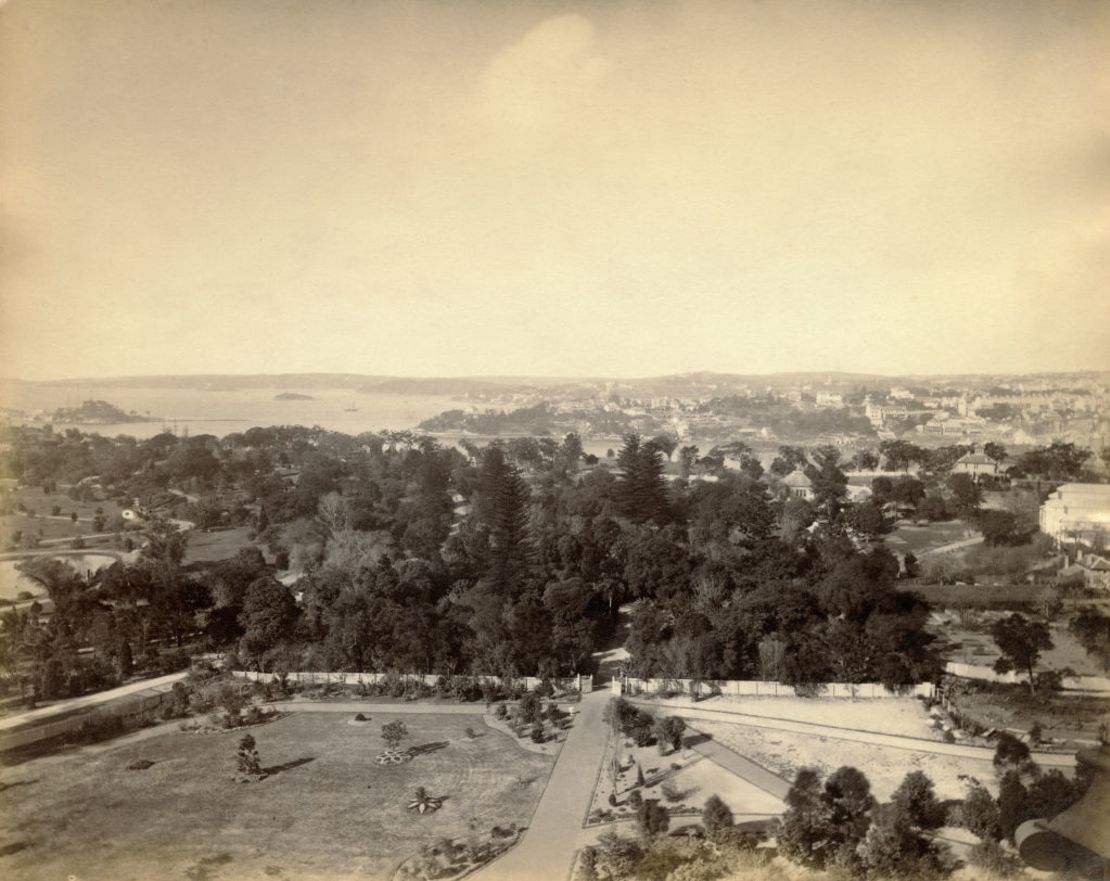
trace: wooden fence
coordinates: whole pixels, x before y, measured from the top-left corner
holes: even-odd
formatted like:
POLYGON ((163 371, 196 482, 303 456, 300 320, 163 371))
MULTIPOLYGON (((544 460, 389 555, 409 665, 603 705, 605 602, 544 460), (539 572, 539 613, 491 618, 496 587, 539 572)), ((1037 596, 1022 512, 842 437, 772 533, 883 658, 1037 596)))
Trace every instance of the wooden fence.
MULTIPOLYGON (((304 671, 279 674, 250 671, 231 671, 233 675, 253 681, 268 682, 279 679, 305 684, 336 684, 340 685, 377 684, 386 681, 412 682, 434 687, 444 680, 450 685, 454 682, 480 684, 485 682, 503 686, 519 686, 529 692, 545 680, 540 677, 523 677, 509 678, 483 675, 477 676, 464 675, 446 676, 434 674, 395 674, 389 673, 304 671)), ((592 690, 592 675, 577 675, 573 677, 552 678, 548 680, 558 691, 586 693, 592 690)))
MULTIPOLYGON (((622 680, 613 680, 613 693, 634 695, 666 693, 683 694, 699 697, 716 695, 735 696, 796 696, 800 691, 794 686, 771 681, 747 680, 704 680, 664 678, 643 679, 627 677, 622 680)), ((909 687, 904 691, 892 691, 878 683, 827 683, 818 689, 815 696, 856 699, 876 699, 911 696, 916 697, 934 697, 935 687, 930 683, 922 683, 909 687)))

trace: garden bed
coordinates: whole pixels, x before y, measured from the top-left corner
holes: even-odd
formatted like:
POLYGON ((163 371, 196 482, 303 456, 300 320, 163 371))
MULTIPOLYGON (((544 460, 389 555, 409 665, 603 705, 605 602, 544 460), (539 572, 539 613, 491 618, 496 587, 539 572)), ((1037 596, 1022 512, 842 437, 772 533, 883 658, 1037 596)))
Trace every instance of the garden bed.
POLYGON ((509 827, 495 826, 485 833, 474 833, 464 838, 444 839, 422 848, 420 853, 405 860, 397 868, 391 877, 398 880, 413 881, 457 881, 501 855, 516 843, 523 831, 511 823, 509 827))
POLYGON ((614 738, 611 734, 607 744, 586 822, 587 827, 636 820, 636 791, 643 800, 656 799, 674 817, 700 818, 706 800, 714 794, 721 798, 737 817, 747 814, 760 815, 780 813, 783 809, 782 801, 758 789, 692 749, 687 748, 661 755, 656 745, 638 746, 628 737, 614 738), (620 749, 621 764, 614 786, 613 763, 616 748, 620 749), (642 785, 637 782, 641 770, 645 781, 642 785), (610 795, 615 797, 616 805, 610 804, 610 795))

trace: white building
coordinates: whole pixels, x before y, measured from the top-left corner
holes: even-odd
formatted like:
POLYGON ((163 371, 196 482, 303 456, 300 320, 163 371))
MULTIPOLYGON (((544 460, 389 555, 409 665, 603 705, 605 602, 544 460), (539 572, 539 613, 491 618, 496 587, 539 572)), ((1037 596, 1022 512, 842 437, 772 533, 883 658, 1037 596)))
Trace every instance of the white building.
POLYGON ((808 477, 800 471, 796 470, 785 476, 782 482, 789 497, 807 499, 811 499, 813 496, 812 483, 808 477))
POLYGON ((1071 542, 1080 540, 1092 542, 1100 537, 1105 541, 1110 539, 1110 485, 1102 484, 1068 483, 1061 486, 1040 507, 1040 530, 1058 541, 1071 542))
POLYGON ((964 473, 977 479, 982 476, 996 477, 1000 472, 1000 468, 997 462, 986 455, 974 449, 960 458, 952 467, 952 473, 964 473))

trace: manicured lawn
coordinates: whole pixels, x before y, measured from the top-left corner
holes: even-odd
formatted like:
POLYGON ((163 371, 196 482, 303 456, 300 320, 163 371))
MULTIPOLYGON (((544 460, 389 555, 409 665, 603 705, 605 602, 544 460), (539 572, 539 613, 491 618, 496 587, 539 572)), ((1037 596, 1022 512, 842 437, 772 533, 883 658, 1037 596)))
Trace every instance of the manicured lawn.
POLYGON ((29 509, 34 509, 39 515, 50 514, 53 506, 57 504, 62 510, 62 514, 68 517, 71 512, 76 512, 80 520, 89 520, 95 515, 97 507, 101 509, 107 518, 123 510, 118 503, 110 500, 96 501, 79 501, 72 498, 64 491, 53 493, 43 493, 40 487, 23 487, 11 495, 12 503, 21 502, 29 509))
POLYGON ((1033 603, 1044 593, 1044 585, 1018 584, 983 584, 967 585, 921 584, 909 583, 902 589, 920 594, 935 607, 951 609, 959 608, 994 609, 1018 609, 1033 603))
POLYGON ((885 538, 885 542, 891 551, 899 553, 911 552, 919 556, 925 551, 977 536, 978 531, 959 520, 944 522, 936 522, 922 526, 918 526, 903 522, 885 538))
POLYGON ((188 535, 188 542, 184 562, 186 564, 205 561, 212 562, 224 560, 234 557, 239 550, 255 544, 247 537, 250 531, 249 527, 236 527, 209 532, 199 529, 191 530, 188 535))
POLYGON ((123 510, 115 501, 78 502, 72 499, 64 492, 45 494, 37 487, 26 487, 11 496, 13 506, 21 501, 29 511, 34 511, 37 515, 35 519, 18 512, 0 518, 0 534, 6 542, 10 537, 12 532, 18 530, 46 539, 74 537, 92 533, 91 521, 97 508, 101 509, 108 523, 123 510), (59 516, 51 515, 54 505, 62 509, 59 516), (78 516, 78 523, 72 523, 68 517, 75 512, 78 516))
POLYGON ((282 768, 264 781, 244 784, 232 782, 239 731, 201 735, 170 733, 92 756, 75 755, 43 759, 5 770, 0 824, 0 877, 25 879, 96 878, 142 881, 157 878, 220 880, 382 878, 402 859, 442 837, 466 836, 471 825, 483 833, 495 824, 528 824, 554 761, 520 749, 510 739, 483 726, 480 716, 404 716, 411 737, 402 746, 431 746, 407 765, 381 767, 372 761, 382 751, 381 724, 393 717, 376 714, 368 726, 349 725, 347 714, 305 713, 253 728, 263 766, 282 768), (417 786, 445 799, 439 812, 421 816, 405 808, 417 786), (145 771, 128 771, 127 765, 142 758, 156 763, 145 771), (480 735, 472 740, 464 733, 468 725, 480 735))

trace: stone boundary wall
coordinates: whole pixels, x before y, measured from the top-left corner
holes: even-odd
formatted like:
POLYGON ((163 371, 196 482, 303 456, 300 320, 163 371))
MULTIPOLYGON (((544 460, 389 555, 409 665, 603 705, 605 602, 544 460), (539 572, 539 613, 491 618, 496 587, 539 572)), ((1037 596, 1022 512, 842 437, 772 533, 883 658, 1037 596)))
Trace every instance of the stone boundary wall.
POLYGON ((83 711, 78 711, 54 721, 30 722, 24 727, 0 733, 0 752, 21 747, 60 736, 80 729, 87 724, 95 724, 111 718, 129 718, 142 716, 155 710, 167 699, 172 686, 163 686, 121 697, 105 704, 83 711))

